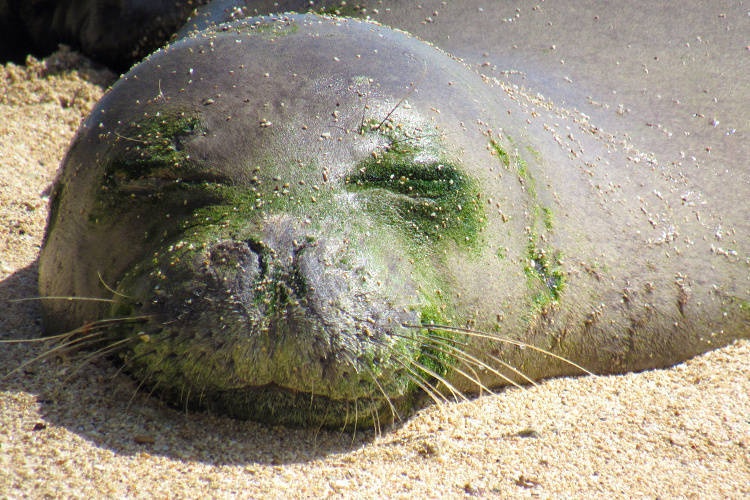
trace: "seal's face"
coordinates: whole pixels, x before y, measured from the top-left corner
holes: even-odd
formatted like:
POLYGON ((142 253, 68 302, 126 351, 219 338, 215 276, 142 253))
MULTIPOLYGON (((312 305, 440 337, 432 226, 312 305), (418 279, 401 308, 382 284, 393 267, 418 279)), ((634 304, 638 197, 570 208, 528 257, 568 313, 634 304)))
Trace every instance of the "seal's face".
POLYGON ((500 287, 503 269, 486 250, 488 228, 500 223, 488 214, 480 185, 508 182, 507 203, 527 195, 516 179, 496 180, 503 153, 488 137, 488 116, 499 114, 481 80, 447 56, 407 36, 364 23, 302 16, 291 19, 241 23, 221 31, 179 41, 146 60, 118 82, 89 118, 69 154, 55 192, 48 234, 40 264, 41 288, 45 295, 99 296, 116 287, 109 312, 86 302, 49 305, 46 319, 51 328, 68 328, 100 318, 126 318, 113 329, 126 348, 121 358, 134 375, 173 400, 237 416, 290 424, 341 425, 388 420, 412 407, 415 391, 432 390, 454 360, 448 338, 417 328, 430 322, 467 324, 471 315, 457 313, 456 303, 463 290, 477 288, 454 263, 469 260, 500 287))
MULTIPOLYGON (((460 161, 447 155, 443 133, 414 114, 395 113, 387 121, 348 119, 349 131, 317 132, 313 145, 277 146, 278 156, 254 161, 238 178, 201 160, 195 142, 215 140, 210 125, 177 117, 178 131, 153 131, 153 122, 140 123, 123 135, 140 142, 126 146, 105 166, 107 191, 99 196, 102 218, 149 220, 152 214, 166 210, 175 221, 159 220, 158 228, 146 229, 143 241, 151 250, 131 264, 120 283, 113 317, 149 316, 148 326, 138 325, 141 340, 125 357, 135 374, 168 391, 194 391, 216 411, 289 423, 337 423, 389 418, 390 405, 411 407, 409 394, 445 369, 442 358, 429 359, 419 324, 443 319, 450 304, 439 295, 451 279, 445 275, 442 251, 448 248, 469 252, 476 245, 483 222, 475 181, 463 170, 460 161), (179 160, 153 163, 151 149, 180 142, 179 160), (344 151, 348 160, 329 167, 319 165, 332 142, 344 151)), ((300 120, 286 124, 321 123, 303 110, 300 120)), ((272 133, 264 134, 270 145, 280 139, 272 133)), ((160 116, 156 128, 166 127, 160 116)))

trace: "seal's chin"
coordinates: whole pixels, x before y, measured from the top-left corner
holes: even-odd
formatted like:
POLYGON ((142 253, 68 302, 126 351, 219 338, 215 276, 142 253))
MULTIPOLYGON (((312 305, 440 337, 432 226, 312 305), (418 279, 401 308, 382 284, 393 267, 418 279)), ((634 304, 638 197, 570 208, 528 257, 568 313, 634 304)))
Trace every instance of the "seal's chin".
POLYGON ((257 421, 271 424, 298 427, 320 427, 350 429, 389 424, 412 413, 416 404, 417 394, 404 394, 385 397, 382 393, 369 397, 351 400, 343 399, 333 399, 313 393, 295 391, 271 384, 266 386, 216 391, 205 398, 200 407, 216 414, 257 421))
POLYGON ((405 326, 419 323, 420 316, 416 293, 404 293, 409 280, 405 278, 383 282, 372 277, 388 274, 374 270, 369 262, 356 262, 349 250, 311 237, 302 237, 280 224, 257 238, 223 240, 198 249, 173 244, 171 252, 129 274, 121 284, 116 314, 150 317, 148 324, 140 326, 139 342, 121 356, 130 372, 177 404, 209 409, 221 414, 287 425, 318 425, 335 426, 387 421, 401 413, 417 386, 413 383, 414 364, 420 353, 419 331, 405 326))

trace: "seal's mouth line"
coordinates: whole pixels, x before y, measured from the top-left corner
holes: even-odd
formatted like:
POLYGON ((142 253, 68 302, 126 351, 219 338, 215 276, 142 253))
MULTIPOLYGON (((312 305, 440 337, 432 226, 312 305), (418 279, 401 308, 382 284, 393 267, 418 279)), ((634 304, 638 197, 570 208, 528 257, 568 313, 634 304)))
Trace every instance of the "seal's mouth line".
POLYGON ((266 396, 270 393, 285 394, 298 398, 303 397, 309 398, 310 400, 317 399, 333 402, 349 403, 361 400, 367 400, 372 402, 385 401, 390 401, 377 392, 352 398, 333 398, 328 395, 310 391, 300 390, 284 386, 274 382, 260 385, 249 385, 225 389, 220 392, 227 393, 235 393, 240 392, 247 396, 254 394, 261 394, 266 396))
MULTIPOLYGON (((372 372, 373 368, 357 355, 359 347, 346 343, 329 345, 327 351, 319 357, 324 366, 323 359, 331 360, 342 359, 351 367, 346 372, 362 381, 360 389, 352 392, 350 398, 332 395, 340 392, 336 390, 335 377, 326 382, 332 376, 323 365, 323 378, 315 378, 316 383, 309 383, 313 378, 307 378, 307 382, 302 383, 305 378, 280 378, 273 376, 258 384, 252 384, 252 380, 242 377, 234 384, 224 381, 217 391, 229 393, 240 392, 245 395, 274 393, 285 394, 298 398, 321 398, 332 401, 349 402, 366 400, 373 401, 389 401, 390 397, 382 385, 391 379, 379 380, 382 375, 372 372), (320 390, 315 391, 315 385, 320 385, 320 390)), ((395 356, 394 347, 384 340, 395 336, 406 341, 416 340, 402 333, 398 334, 392 327, 408 323, 396 322, 388 325, 359 318, 356 323, 362 327, 353 326, 347 331, 335 328, 333 324, 325 321, 314 309, 302 308, 306 317, 314 317, 322 329, 326 330, 331 337, 342 338, 356 337, 360 341, 380 350, 377 359, 395 356)), ((171 320, 163 319, 164 314, 146 314, 131 317, 138 321, 138 327, 133 329, 127 337, 129 342, 154 345, 184 335, 185 331, 196 332, 195 325, 191 320, 191 311, 186 311, 171 320)), ((419 366, 407 358, 398 355, 398 371, 407 370, 410 379, 423 377, 417 373, 419 366)), ((234 353, 251 348, 253 339, 244 339, 250 343, 243 346, 243 338, 237 337, 237 345, 224 345, 226 356, 232 357, 234 353)), ((269 337, 268 331, 248 323, 254 330, 245 334, 263 339, 269 337)), ((152 351, 146 351, 126 362, 131 362, 140 357, 152 355, 152 351)), ((283 328, 276 330, 273 320, 268 323, 270 330, 283 332, 283 328)), ((273 314, 276 320, 281 321, 285 314, 273 314)), ((269 354, 276 351, 265 346, 263 350, 269 354)), ((207 337, 210 331, 205 330, 198 336, 207 337)), ((287 354, 273 355, 285 359, 287 354)), ((349 319, 357 319, 357 315, 349 315, 349 319)), ((425 379, 423 383, 431 384, 425 379)))

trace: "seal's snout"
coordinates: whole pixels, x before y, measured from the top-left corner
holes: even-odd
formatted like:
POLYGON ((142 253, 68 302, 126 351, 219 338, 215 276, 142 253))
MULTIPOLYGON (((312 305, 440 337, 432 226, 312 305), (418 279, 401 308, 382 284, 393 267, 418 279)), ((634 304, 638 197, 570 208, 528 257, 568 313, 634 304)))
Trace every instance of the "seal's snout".
POLYGON ((211 242, 176 243, 169 246, 169 251, 148 258, 120 285, 121 296, 136 308, 127 314, 152 317, 147 344, 135 346, 132 358, 124 360, 138 376, 175 387, 182 385, 192 391, 252 395, 253 402, 221 403, 221 411, 240 416, 254 416, 267 397, 276 400, 281 392, 296 402, 301 394, 313 395, 321 401, 380 401, 384 398, 400 397, 408 388, 408 365, 420 348, 414 330, 403 326, 420 322, 420 302, 411 277, 396 263, 397 256, 376 259, 362 251, 354 232, 331 236, 289 215, 277 214, 248 229, 237 229, 211 242))
POLYGON ((255 236, 240 240, 223 240, 211 245, 203 256, 198 257, 200 263, 197 267, 198 281, 205 283, 207 290, 219 300, 241 304, 249 317, 256 320, 261 316, 278 328, 281 323, 287 323, 286 330, 294 331, 301 329, 303 325, 291 325, 300 314, 293 314, 294 309, 303 309, 306 315, 321 319, 328 315, 323 304, 335 302, 343 290, 344 283, 340 283, 332 277, 338 272, 331 264, 325 262, 327 247, 315 237, 296 230, 291 223, 285 220, 276 220, 270 223, 255 236))
POLYGON ((307 244, 301 244, 288 233, 289 238, 252 238, 245 240, 225 240, 211 245, 203 257, 197 256, 200 263, 196 271, 196 281, 205 285, 205 292, 217 307, 241 313, 247 322, 249 331, 255 331, 260 323, 267 325, 261 332, 272 336, 282 330, 289 334, 306 334, 303 330, 311 328, 309 322, 301 319, 307 316, 319 316, 320 310, 309 311, 311 302, 309 294, 314 293, 307 284, 321 271, 320 264, 314 252, 306 252, 307 244))

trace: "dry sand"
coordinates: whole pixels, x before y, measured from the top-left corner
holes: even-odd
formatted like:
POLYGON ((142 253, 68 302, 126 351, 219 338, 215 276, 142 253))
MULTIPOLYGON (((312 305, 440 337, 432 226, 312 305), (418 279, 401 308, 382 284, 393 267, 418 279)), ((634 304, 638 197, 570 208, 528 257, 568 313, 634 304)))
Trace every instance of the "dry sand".
MULTIPOLYGON (((541 497, 750 498, 750 342, 744 341, 668 369, 620 376, 551 380, 525 390, 513 389, 468 402, 429 407, 399 427, 377 435, 371 432, 347 434, 275 428, 170 409, 136 390, 137 386, 104 360, 85 367, 68 378, 75 364, 59 359, 36 362, 0 381, 0 497, 352 497, 456 497, 460 496, 541 497)), ((30 60, 26 67, 5 65, 0 74, 0 339, 32 339, 41 335, 37 302, 6 302, 36 295, 36 261, 47 211, 46 191, 82 117, 87 113, 113 75, 92 70, 77 55, 63 51, 46 63, 30 60)), ((39 344, 1 344, 0 375, 43 352, 39 344)))

